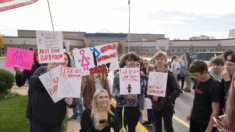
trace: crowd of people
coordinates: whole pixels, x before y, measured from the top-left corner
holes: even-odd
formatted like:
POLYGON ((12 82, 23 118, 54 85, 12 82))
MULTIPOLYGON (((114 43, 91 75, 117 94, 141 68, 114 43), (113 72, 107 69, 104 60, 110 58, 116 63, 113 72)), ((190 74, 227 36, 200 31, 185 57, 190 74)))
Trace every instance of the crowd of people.
POLYGON ((38 62, 38 52, 35 51, 33 66, 31 70, 23 70, 18 66, 14 66, 16 83, 19 87, 24 85, 27 79, 29 83, 28 100, 26 115, 30 123, 30 132, 60 132, 62 124, 66 114, 66 107, 73 108, 73 115, 67 119, 72 120, 79 118, 81 127, 80 132, 91 132, 95 131, 110 132, 111 127, 116 132, 123 132, 122 125, 129 132, 135 132, 137 124, 144 110, 147 109, 148 120, 141 124, 148 126, 154 126, 156 132, 162 132, 162 117, 164 120, 164 127, 167 132, 174 132, 172 121, 176 99, 184 92, 191 92, 191 86, 193 83, 194 95, 193 105, 186 118, 190 123, 190 132, 213 132, 218 131, 220 132, 235 131, 235 73, 235 54, 231 51, 225 51, 222 56, 213 57, 208 66, 204 61, 200 60, 191 61, 188 52, 181 56, 173 56, 170 67, 167 64, 167 53, 160 51, 156 52, 149 63, 144 62, 142 58, 135 53, 131 52, 122 55, 119 61, 120 68, 140 68, 140 94, 130 94, 124 95, 120 94, 120 90, 119 71, 114 71, 114 77, 112 86, 108 77, 108 73, 99 73, 82 77, 81 88, 81 94, 79 99, 69 97, 54 103, 43 85, 39 80, 39 76, 47 72, 60 65, 67 67, 72 67, 74 61, 73 56, 64 51, 64 63, 51 63, 47 65, 40 65, 38 62), (153 96, 147 95, 149 72, 157 72, 168 73, 165 97, 153 96), (222 127, 214 123, 213 117, 217 117, 225 114, 225 118, 222 122, 222 127), (111 98, 117 102, 115 108, 111 103, 111 98), (150 103, 152 107, 146 108, 146 103, 150 103), (184 86, 186 80, 186 88, 184 86))

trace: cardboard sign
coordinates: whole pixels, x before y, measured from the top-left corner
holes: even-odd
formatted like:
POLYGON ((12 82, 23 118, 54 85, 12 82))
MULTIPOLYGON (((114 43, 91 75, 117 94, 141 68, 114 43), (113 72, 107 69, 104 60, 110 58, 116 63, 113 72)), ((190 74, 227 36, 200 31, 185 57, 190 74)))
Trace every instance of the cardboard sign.
POLYGON ((58 84, 58 88, 57 97, 69 97, 80 98, 81 82, 82 74, 82 70, 80 69, 68 67, 61 67, 60 72, 60 76, 58 84))
POLYGON ((57 97, 58 86, 59 78, 60 80, 61 67, 63 66, 59 66, 55 68, 40 76, 39 77, 40 80, 44 86, 51 97, 54 103, 55 103, 61 100, 62 99, 64 98, 62 97, 57 97))
POLYGON ((21 49, 8 47, 7 50, 6 58, 5 63, 5 67, 13 67, 14 65, 21 66, 23 70, 24 69, 31 70, 32 66, 33 59, 34 53, 33 51, 21 49))
POLYGON ((83 75, 90 75, 105 72, 116 70, 120 69, 119 68, 118 58, 116 50, 115 44, 109 44, 105 45, 95 46, 91 47, 77 50, 73 50, 74 60, 75 58, 75 63, 77 68, 82 68, 82 71, 83 75))
POLYGON ((39 64, 44 63, 60 62, 64 62, 64 58, 63 41, 62 32, 44 31, 36 31, 36 37, 38 50, 39 64))
POLYGON ((140 94, 140 73, 139 68, 120 68, 120 73, 119 77, 120 85, 120 94, 124 94, 122 95, 129 94, 140 94))
POLYGON ((148 88, 147 93, 148 95, 152 95, 156 96, 165 97, 166 92, 166 88, 167 84, 168 73, 156 72, 150 72, 149 77, 148 84, 148 88))

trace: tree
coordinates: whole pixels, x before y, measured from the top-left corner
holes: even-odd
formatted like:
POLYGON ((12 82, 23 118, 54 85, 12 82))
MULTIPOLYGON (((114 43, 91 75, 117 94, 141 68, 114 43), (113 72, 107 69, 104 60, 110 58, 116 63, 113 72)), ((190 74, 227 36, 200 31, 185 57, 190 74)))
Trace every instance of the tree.
POLYGON ((205 40, 216 39, 216 38, 212 36, 201 35, 199 36, 193 36, 188 39, 190 40, 205 40))
POLYGON ((174 38, 174 40, 180 40, 180 38, 174 38))

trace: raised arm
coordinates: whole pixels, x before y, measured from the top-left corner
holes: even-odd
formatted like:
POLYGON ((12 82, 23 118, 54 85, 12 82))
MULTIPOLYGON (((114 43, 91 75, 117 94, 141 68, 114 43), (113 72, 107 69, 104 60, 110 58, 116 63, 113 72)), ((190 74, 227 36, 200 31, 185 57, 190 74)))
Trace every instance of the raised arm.
POLYGON ((37 69, 31 77, 29 81, 29 85, 30 87, 38 92, 45 90, 45 89, 39 78, 39 76, 40 76, 45 73, 47 72, 47 68, 45 67, 41 67, 37 69))

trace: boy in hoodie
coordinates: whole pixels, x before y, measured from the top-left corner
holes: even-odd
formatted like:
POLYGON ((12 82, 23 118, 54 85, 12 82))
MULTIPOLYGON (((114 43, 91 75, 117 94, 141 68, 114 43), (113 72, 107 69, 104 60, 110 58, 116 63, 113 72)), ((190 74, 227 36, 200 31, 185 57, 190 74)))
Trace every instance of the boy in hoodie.
POLYGON ((165 52, 159 51, 155 53, 153 59, 154 60, 156 65, 153 71, 154 72, 159 72, 168 73, 166 90, 166 94, 165 97, 154 96, 150 95, 149 98, 150 98, 152 102, 153 112, 153 117, 155 122, 155 126, 156 132, 162 132, 162 118, 164 119, 164 123, 165 129, 167 132, 174 132, 172 121, 172 119, 174 112, 174 106, 176 98, 179 97, 180 93, 180 88, 177 80, 176 79, 175 75, 171 72, 166 63, 167 61, 167 55, 165 52))

